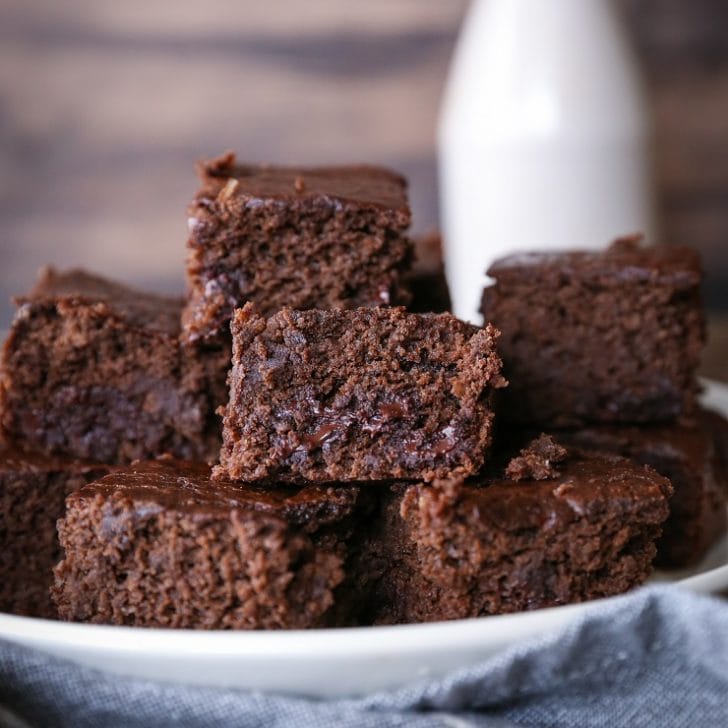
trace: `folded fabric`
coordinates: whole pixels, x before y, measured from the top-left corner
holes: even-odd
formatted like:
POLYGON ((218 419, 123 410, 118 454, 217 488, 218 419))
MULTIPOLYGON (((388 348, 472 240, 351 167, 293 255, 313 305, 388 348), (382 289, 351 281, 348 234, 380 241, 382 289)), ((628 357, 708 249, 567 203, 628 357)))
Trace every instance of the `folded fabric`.
POLYGON ((673 586, 653 586, 603 602, 562 630, 514 646, 488 660, 437 679, 355 699, 324 701, 254 692, 166 684, 114 676, 0 640, 0 726, 121 726, 125 727, 172 726, 358 726, 382 728, 397 726, 464 728, 468 726, 659 726, 728 725, 728 601, 683 591, 673 586))

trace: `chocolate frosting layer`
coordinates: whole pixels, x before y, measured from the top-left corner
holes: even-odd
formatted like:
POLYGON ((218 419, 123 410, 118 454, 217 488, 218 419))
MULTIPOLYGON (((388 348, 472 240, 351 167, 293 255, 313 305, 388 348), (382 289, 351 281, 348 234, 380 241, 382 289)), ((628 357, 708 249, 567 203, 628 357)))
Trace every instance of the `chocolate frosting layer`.
POLYGON ((84 487, 70 497, 76 499, 89 499, 100 495, 105 499, 111 496, 130 499, 141 513, 148 514, 150 509, 171 510, 202 516, 217 515, 237 509, 253 510, 277 515, 295 524, 306 524, 313 521, 320 525, 336 521, 349 515, 356 504, 359 490, 355 487, 314 486, 262 488, 210 478, 210 468, 207 464, 163 458, 159 460, 136 462, 84 487))
POLYGON ((525 529, 561 528, 578 518, 599 518, 607 513, 613 514, 621 508, 626 513, 634 508, 635 500, 646 505, 662 501, 673 492, 669 481, 647 466, 638 465, 618 456, 595 454, 570 450, 568 459, 557 476, 548 480, 521 480, 478 478, 446 484, 440 482, 438 486, 450 488, 455 499, 474 512, 482 521, 501 531, 521 531, 525 529))
POLYGON ((180 330, 180 321, 183 299, 141 292, 125 285, 88 272, 82 269, 70 269, 62 272, 52 267, 41 268, 37 282, 31 291, 25 296, 18 298, 18 304, 29 303, 59 302, 68 303, 77 302, 89 305, 99 304, 107 306, 109 314, 135 327, 159 331, 176 337, 180 330))
POLYGON ((319 167, 283 167, 279 166, 242 164, 237 163, 234 154, 227 154, 220 157, 198 165, 198 173, 205 185, 202 195, 214 195, 220 194, 229 199, 235 197, 249 198, 250 204, 257 200, 298 201, 315 198, 327 198, 334 202, 363 204, 378 208, 409 212, 406 196, 406 181, 401 175, 384 168, 366 165, 358 165, 319 167))
POLYGON ((651 281, 684 290, 699 285, 701 277, 700 258, 694 250, 680 246, 641 246, 637 237, 619 239, 604 251, 566 251, 517 253, 497 260, 488 269, 487 274, 504 283, 532 282, 537 279, 543 281, 556 277, 568 280, 574 278, 596 282, 603 286, 651 281))

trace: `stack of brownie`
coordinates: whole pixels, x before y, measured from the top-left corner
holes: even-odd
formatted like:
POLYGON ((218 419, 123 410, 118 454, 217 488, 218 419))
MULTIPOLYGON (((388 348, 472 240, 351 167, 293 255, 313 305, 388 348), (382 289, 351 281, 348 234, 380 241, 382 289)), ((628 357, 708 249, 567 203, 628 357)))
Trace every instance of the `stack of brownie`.
MULTIPOLYGON (((22 299, 3 353, 0 416, 5 443, 0 468, 0 610, 79 621, 163 627, 259 629, 412 622, 500 613, 608 596, 640 584, 649 574, 672 490, 669 480, 643 464, 626 429, 613 435, 631 446, 603 446, 607 434, 547 427, 553 416, 516 418, 505 380, 523 376, 508 358, 520 334, 509 331, 507 317, 480 328, 451 316, 435 236, 419 243, 428 254, 414 268, 405 180, 374 166, 306 169, 241 165, 229 154, 199 166, 202 187, 190 205, 186 300, 141 293, 82 271, 45 270, 31 292, 22 299)), ((652 345, 665 352, 652 387, 642 381, 620 400, 629 410, 667 407, 685 414, 694 396, 694 339, 669 343, 672 304, 660 275, 647 280, 647 318, 669 323, 642 346, 636 371, 649 365, 652 345), (679 348, 687 371, 675 371, 670 355, 679 348)), ((681 288, 680 326, 690 326, 699 312, 678 259, 665 277, 681 288)), ((708 459, 707 438, 693 428, 695 451, 685 452, 685 471, 693 474, 691 457, 708 459)), ((581 356, 573 366, 598 366, 581 356)), ((615 278, 639 276, 632 267, 615 278)), ((598 392, 604 410, 613 406, 598 392)))
POLYGON ((529 430, 547 430, 564 444, 620 455, 650 466, 670 480, 675 492, 670 499, 670 514, 658 545, 657 564, 668 569, 697 563, 726 527, 726 470, 720 443, 725 439, 726 423, 722 417, 698 406, 696 372, 705 335, 700 293, 701 270, 697 253, 682 247, 643 247, 637 235, 615 241, 606 251, 516 254, 496 262, 487 272, 496 281, 483 292, 481 312, 502 331, 499 347, 510 383, 500 410, 503 440, 523 438, 529 430))

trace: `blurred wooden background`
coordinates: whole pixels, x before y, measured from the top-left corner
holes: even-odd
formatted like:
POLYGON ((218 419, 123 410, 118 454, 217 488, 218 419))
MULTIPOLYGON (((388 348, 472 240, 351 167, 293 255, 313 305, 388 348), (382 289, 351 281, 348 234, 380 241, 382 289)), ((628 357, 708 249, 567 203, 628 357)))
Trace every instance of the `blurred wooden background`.
MULTIPOLYGON (((410 177, 416 230, 426 230, 438 222, 434 138, 438 104, 456 34, 467 0, 369 0, 364 4, 331 0, 240 2, 178 0, 174 3, 133 0, 117 3, 4 0, 0 9, 0 329, 8 325, 12 310, 6 299, 28 287, 38 266, 48 261, 63 265, 80 264, 143 285, 171 291, 182 290, 186 203, 196 186, 192 162, 231 147, 247 159, 284 162, 376 161, 398 168, 410 177)), ((728 308, 728 4, 724 0, 616 0, 625 12, 644 66, 654 104, 664 237, 700 248, 709 274, 705 295, 717 316, 728 308)))

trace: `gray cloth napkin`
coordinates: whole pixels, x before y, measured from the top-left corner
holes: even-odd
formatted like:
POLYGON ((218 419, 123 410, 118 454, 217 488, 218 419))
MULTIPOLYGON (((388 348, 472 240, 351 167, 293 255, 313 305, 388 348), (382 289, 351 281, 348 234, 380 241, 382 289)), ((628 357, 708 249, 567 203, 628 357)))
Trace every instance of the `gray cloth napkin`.
POLYGON ((468 726, 662 726, 728 726, 728 603, 719 599, 692 594, 670 586, 654 586, 605 602, 557 633, 519 644, 488 660, 439 679, 355 699, 323 701, 253 692, 193 687, 121 678, 0 641, 0 724, 11 726, 127 726, 131 727, 166 726, 357 726, 383 728, 398 726, 464 728, 468 726))

